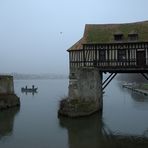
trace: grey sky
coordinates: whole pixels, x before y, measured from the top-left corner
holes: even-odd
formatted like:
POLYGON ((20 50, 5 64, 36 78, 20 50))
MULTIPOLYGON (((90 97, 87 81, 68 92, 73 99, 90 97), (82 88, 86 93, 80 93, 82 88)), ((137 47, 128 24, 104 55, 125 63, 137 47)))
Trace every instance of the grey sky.
POLYGON ((148 0, 0 0, 0 73, 5 72, 33 73, 68 73, 68 54, 65 50, 68 48, 81 38, 83 34, 85 24, 113 23, 117 23, 132 22, 139 21, 148 20, 148 0))

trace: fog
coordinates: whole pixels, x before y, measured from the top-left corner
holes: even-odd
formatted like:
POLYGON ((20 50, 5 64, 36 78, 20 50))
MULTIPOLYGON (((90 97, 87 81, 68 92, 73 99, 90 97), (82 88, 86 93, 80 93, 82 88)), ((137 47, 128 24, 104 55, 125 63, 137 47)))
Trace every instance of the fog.
POLYGON ((81 0, 0 0, 0 73, 11 73, 11 72, 35 74, 46 73, 53 73, 68 74, 68 54, 66 50, 71 46, 83 36, 84 28, 85 24, 120 23, 132 22, 139 21, 148 20, 148 10, 147 8, 148 4, 148 0, 81 0))

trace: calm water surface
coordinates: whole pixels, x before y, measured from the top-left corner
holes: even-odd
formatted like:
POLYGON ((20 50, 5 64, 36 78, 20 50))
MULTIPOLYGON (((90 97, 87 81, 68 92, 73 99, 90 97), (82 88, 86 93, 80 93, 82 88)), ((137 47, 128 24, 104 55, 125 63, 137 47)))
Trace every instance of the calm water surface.
POLYGON ((104 100, 103 112, 102 116, 98 114, 95 114, 89 117, 85 118, 70 119, 64 118, 58 118, 57 115, 58 105, 60 98, 66 96, 68 91, 68 80, 15 80, 15 90, 16 94, 20 97, 21 101, 21 108, 15 108, 0 112, 0 148, 68 148, 104 148, 111 147, 109 148, 121 147, 133 147, 137 148, 148 147, 148 97, 141 95, 133 93, 130 91, 121 87, 120 82, 113 80, 110 85, 106 88, 104 96, 104 100), (38 93, 33 95, 29 94, 21 93, 21 87, 24 87, 26 85, 31 87, 33 84, 38 87, 38 93))

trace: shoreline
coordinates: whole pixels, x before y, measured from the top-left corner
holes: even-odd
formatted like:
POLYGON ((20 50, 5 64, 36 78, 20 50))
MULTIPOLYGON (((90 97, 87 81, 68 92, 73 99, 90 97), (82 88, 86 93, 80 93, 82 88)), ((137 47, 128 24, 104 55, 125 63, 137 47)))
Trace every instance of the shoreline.
POLYGON ((142 95, 148 96, 148 90, 138 88, 134 88, 133 84, 131 83, 127 84, 129 83, 125 84, 122 84, 122 87, 125 88, 126 88, 133 91, 137 93, 144 94, 142 95))

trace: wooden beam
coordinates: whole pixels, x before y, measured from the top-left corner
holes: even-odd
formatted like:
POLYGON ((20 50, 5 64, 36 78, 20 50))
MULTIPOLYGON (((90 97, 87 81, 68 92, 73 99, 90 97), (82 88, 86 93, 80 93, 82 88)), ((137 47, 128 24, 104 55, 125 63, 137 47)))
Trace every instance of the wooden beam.
POLYGON ((148 76, 144 73, 141 73, 143 77, 147 80, 148 80, 148 76))
POLYGON ((111 79, 110 78, 113 74, 112 72, 110 75, 102 84, 103 85, 109 80, 107 79, 111 79))
POLYGON ((112 80, 117 74, 118 73, 114 73, 114 74, 111 78, 105 85, 106 86, 102 86, 102 92, 112 80))

